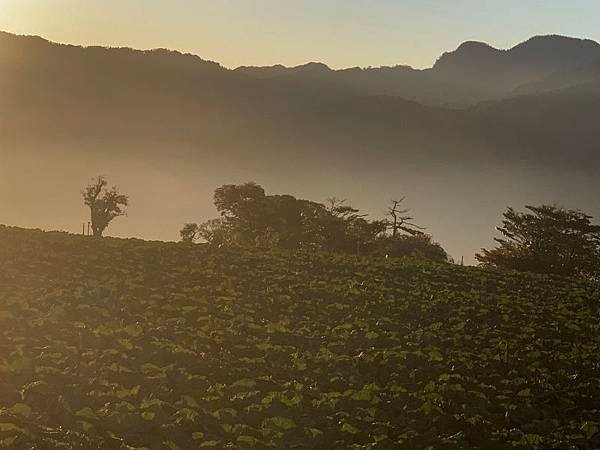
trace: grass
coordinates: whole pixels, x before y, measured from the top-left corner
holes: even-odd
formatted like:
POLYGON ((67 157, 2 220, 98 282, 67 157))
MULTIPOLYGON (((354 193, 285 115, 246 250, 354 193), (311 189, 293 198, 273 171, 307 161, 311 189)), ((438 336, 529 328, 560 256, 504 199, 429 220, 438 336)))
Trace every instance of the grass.
POLYGON ((417 449, 600 448, 600 285, 582 281, 405 260, 364 259, 322 254, 247 251, 134 240, 102 239, 0 227, 0 448, 169 449, 212 448, 396 448, 417 449))

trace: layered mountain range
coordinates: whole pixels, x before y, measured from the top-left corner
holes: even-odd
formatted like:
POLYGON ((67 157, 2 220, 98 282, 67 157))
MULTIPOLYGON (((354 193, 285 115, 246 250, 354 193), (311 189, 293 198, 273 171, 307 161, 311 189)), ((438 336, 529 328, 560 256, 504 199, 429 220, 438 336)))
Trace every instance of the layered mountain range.
POLYGON ((271 67, 240 67, 236 71, 265 79, 282 79, 359 94, 396 96, 433 106, 464 107, 486 101, 502 99, 518 95, 536 94, 568 89, 581 90, 593 89, 597 91, 600 86, 600 44, 594 41, 557 36, 537 36, 508 50, 500 50, 481 42, 465 42, 454 51, 443 54, 431 69, 418 70, 405 66, 333 70, 321 63, 310 63, 302 66, 289 68, 280 65, 271 67))
POLYGON ((596 123, 600 113, 600 43, 559 36, 538 36, 505 51, 477 42, 468 42, 441 56, 431 69, 419 70, 404 66, 334 70, 319 62, 295 67, 243 67, 231 70, 196 56, 168 50, 137 51, 123 48, 81 47, 51 43, 41 38, 0 33, 0 223, 73 229, 86 217, 77 197, 82 180, 104 172, 129 189, 137 210, 113 230, 117 234, 174 240, 182 221, 209 218, 211 190, 222 183, 255 180, 272 192, 286 192, 320 201, 330 196, 347 197, 363 209, 378 215, 389 199, 406 193, 417 218, 454 254, 468 256, 489 242, 501 211, 509 204, 516 206, 537 201, 554 201, 600 213, 593 194, 598 186, 595 178, 600 168, 600 128, 596 123), (41 195, 40 185, 50 197, 41 195))

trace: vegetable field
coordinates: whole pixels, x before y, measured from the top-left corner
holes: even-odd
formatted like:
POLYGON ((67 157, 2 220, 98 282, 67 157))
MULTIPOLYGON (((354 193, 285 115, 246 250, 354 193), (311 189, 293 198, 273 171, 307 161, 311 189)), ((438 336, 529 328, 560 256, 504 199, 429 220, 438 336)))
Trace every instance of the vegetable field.
POLYGON ((101 239, 0 227, 0 448, 29 449, 194 449, 199 448, 354 449, 510 449, 600 449, 600 285, 587 282, 408 261, 305 254, 248 252, 133 240, 101 239))

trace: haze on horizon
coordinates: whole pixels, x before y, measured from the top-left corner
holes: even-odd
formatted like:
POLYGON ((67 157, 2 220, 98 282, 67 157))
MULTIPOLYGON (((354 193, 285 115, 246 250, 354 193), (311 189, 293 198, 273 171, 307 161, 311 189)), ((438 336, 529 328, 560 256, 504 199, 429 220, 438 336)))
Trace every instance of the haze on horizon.
POLYGON ((505 3, 504 9, 462 0, 452 11, 439 2, 378 2, 366 11, 366 2, 326 3, 307 2, 293 10, 265 0, 260 15, 246 3, 174 3, 168 8, 156 1, 139 2, 89 2, 84 10, 72 0, 0 0, 0 30, 26 35, 37 35, 58 43, 141 48, 168 48, 193 53, 229 66, 283 63, 290 66, 316 60, 334 67, 398 64, 429 66, 447 51, 433 70, 420 72, 404 69, 331 72, 315 66, 274 76, 270 69, 229 71, 200 59, 163 51, 149 52, 54 45, 44 40, 0 32, 0 202, 3 206, 0 224, 78 232, 88 216, 79 191, 92 176, 104 174, 133 199, 129 216, 110 227, 109 235, 164 240, 176 240, 182 223, 207 220, 215 216, 212 194, 219 185, 257 181, 271 194, 286 194, 321 202, 332 196, 343 198, 373 218, 380 218, 390 198, 404 195, 418 222, 455 257, 471 264, 475 252, 489 244, 504 208, 555 202, 600 216, 595 196, 600 159, 597 150, 599 135, 596 118, 600 112, 600 43, 547 35, 554 33, 596 39, 595 33, 586 23, 600 7, 583 0, 576 11, 560 1, 534 15, 543 2, 529 2, 530 13, 514 18, 516 2, 505 3), (483 41, 502 49, 527 40, 511 52, 500 52, 478 45, 457 46, 465 40, 483 41))
POLYGON ((544 34, 561 34, 600 40, 596 17, 600 17, 600 3, 594 0, 557 0, 550 2, 538 0, 507 0, 500 2, 465 0, 450 2, 439 0, 338 0, 293 2, 273 0, 200 1, 176 0, 166 3, 159 0, 89 0, 83 5, 79 0, 0 0, 0 29, 19 34, 38 35, 56 42, 84 45, 124 46, 142 49, 167 48, 193 53, 232 68, 244 65, 299 65, 311 61, 323 62, 334 68, 377 66, 404 64, 419 68, 430 67, 441 54, 467 40, 483 41, 498 48, 509 48, 533 35, 544 34))

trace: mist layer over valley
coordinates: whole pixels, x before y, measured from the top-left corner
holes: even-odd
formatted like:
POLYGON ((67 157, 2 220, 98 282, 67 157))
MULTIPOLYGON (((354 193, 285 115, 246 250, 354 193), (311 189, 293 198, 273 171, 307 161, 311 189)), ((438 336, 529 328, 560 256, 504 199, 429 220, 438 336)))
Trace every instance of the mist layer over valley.
POLYGON ((594 198, 600 166, 598 116, 600 112, 600 46, 594 42, 556 37, 538 37, 507 52, 471 43, 443 56, 433 69, 418 71, 406 68, 331 70, 317 63, 299 68, 242 68, 232 71, 198 57, 165 50, 140 52, 128 49, 85 48, 52 44, 40 38, 0 35, 0 223, 77 232, 88 218, 79 192, 91 176, 105 174, 132 198, 128 217, 115 222, 108 231, 118 236, 175 241, 182 223, 213 218, 212 193, 218 185, 255 180, 272 193, 286 193, 320 202, 335 195, 375 217, 383 215, 387 201, 404 194, 415 218, 455 257, 471 261, 476 250, 489 244, 504 207, 555 201, 600 216, 600 208, 594 198))

